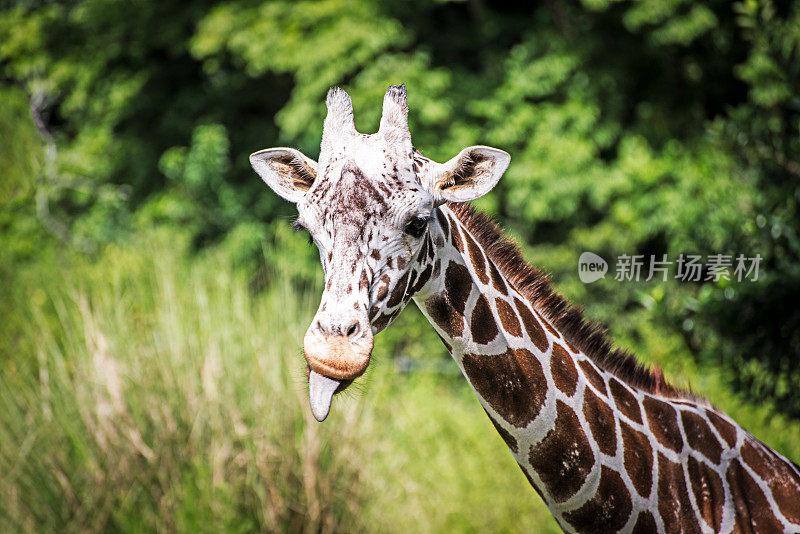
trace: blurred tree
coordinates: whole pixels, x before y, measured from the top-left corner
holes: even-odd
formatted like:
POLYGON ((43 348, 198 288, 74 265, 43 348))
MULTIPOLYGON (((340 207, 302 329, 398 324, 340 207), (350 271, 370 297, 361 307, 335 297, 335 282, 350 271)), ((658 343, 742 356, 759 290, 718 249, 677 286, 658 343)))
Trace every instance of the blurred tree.
POLYGON ((743 284, 723 293, 711 293, 698 310, 699 322, 704 327, 693 341, 699 353, 708 359, 714 358, 738 371, 730 375, 738 388, 750 393, 753 399, 774 398, 794 416, 800 415, 800 321, 800 236, 800 214, 797 209, 800 198, 800 6, 796 2, 782 3, 746 1, 734 6, 741 34, 748 46, 746 60, 734 67, 734 73, 747 84, 747 99, 730 108, 727 114, 713 123, 708 130, 721 142, 723 150, 734 155, 741 171, 749 175, 754 183, 753 208, 755 227, 745 237, 743 246, 764 255, 764 278, 760 284, 743 284), (710 338, 713 342, 701 347, 700 340, 710 338))

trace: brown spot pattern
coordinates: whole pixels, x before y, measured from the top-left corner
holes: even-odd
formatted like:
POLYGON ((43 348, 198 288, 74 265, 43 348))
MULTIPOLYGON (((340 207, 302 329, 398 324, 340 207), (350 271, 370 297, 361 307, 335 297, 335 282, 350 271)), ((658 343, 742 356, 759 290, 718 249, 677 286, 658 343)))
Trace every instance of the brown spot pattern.
POLYGON ((622 528, 627 522, 632 510, 632 502, 628 491, 620 475, 615 471, 607 466, 602 466, 599 484, 595 495, 579 508, 564 514, 564 519, 579 532, 593 533, 598 532, 615 532, 622 528))
POLYGON ((469 232, 465 232, 464 236, 472 263, 476 273, 482 284, 489 284, 489 277, 486 272, 486 261, 481 249, 470 235, 469 232))
POLYGON ((504 428, 486 411, 486 413, 496 430, 503 440, 515 455, 518 451, 518 444, 516 439, 504 428))
POLYGON ((444 295, 434 295, 425 301, 425 307, 428 314, 431 319, 448 337, 453 338, 460 336, 463 332, 464 326, 464 319, 462 314, 456 311, 444 295))
POLYGON ((440 259, 438 258, 437 258, 434 265, 434 268, 432 276, 433 278, 437 278, 440 276, 441 272, 441 267, 442 263, 440 259))
POLYGON ((496 297, 495 304, 504 331, 515 337, 521 337, 522 333, 521 329, 521 325, 515 311, 509 303, 503 299, 496 297))
POLYGON ((515 297, 514 300, 516 307, 518 311, 518 315, 521 319, 526 331, 533 342, 540 351, 545 352, 549 346, 545 333, 542 327, 536 319, 526 304, 515 297))
POLYGON ((451 220, 450 230, 450 238, 453 245, 458 251, 463 253, 464 249, 462 241, 460 236, 460 232, 456 223, 451 220))
POLYGON ((645 510, 640 512, 631 534, 651 534, 657 532, 657 526, 654 517, 650 511, 645 510))
POLYGON ((577 370, 571 356, 563 347, 554 342, 552 350, 550 362, 551 366, 551 373, 553 377, 555 385, 566 395, 571 396, 574 394, 577 386, 578 378, 577 370))
POLYGON ((625 468, 636 490, 642 497, 647 498, 651 495, 652 484, 653 462, 654 461, 652 448, 646 435, 634 429, 626 423, 621 421, 620 423, 623 448, 623 459, 625 468))
POLYGON ((675 409, 667 403, 656 399, 647 395, 643 402, 644 409, 647 415, 648 425, 652 433, 660 444, 679 453, 683 450, 683 442, 678 424, 677 414, 675 409))
POLYGON ((419 277, 417 281, 415 286, 414 286, 412 294, 415 294, 422 290, 427 283, 430 279, 432 272, 432 266, 428 265, 422 272, 419 277))
POLYGON ((498 333, 498 329, 490 307, 486 298, 481 294, 476 302, 470 318, 470 325, 473 342, 480 344, 486 344, 495 339, 498 333))
POLYGON ((583 373, 586 378, 602 395, 607 396, 607 391, 605 382, 600 374, 592 363, 588 360, 580 360, 578 364, 583 372, 583 373))
POLYGON ((718 474, 703 463, 698 461, 693 457, 689 455, 687 465, 691 488, 700 514, 706 524, 713 529, 718 532, 721 524, 725 497, 721 479, 718 474))
POLYGON ((736 442, 736 428, 716 413, 710 410, 706 410, 706 414, 709 420, 726 442, 730 448, 734 447, 736 442))
POLYGON ((693 449, 701 453, 715 464, 719 463, 721 459, 722 448, 717 437, 712 432, 707 423, 697 413, 689 411, 681 410, 681 421, 688 446, 693 449))
POLYGON ((523 428, 533 421, 540 411, 546 396, 546 383, 541 364, 530 351, 523 349, 508 349, 505 353, 494 355, 465 354, 462 361, 465 374, 479 395, 504 419, 516 427, 523 428))
POLYGON ((427 258, 428 253, 429 239, 428 234, 426 234, 421 247, 416 257, 419 263, 424 262, 427 258))
POLYGON ((402 299, 402 302, 408 302, 413 295, 414 294, 414 290, 419 272, 413 269, 409 273, 409 277, 406 288, 405 293, 402 299))
POLYGON ((372 321, 372 325, 379 330, 381 330, 385 328, 393 318, 393 314, 383 314, 379 316, 379 317, 372 321))
POLYGON ((398 281, 395 287, 392 291, 391 295, 387 303, 387 307, 393 307, 399 305, 402 301, 405 294, 406 289, 408 282, 409 273, 406 271, 398 281))
POLYGON ((539 320, 544 326, 556 339, 560 339, 561 337, 560 333, 556 330, 553 327, 547 319, 543 317, 543 315, 536 310, 534 310, 536 316, 539 320))
POLYGON ((448 266, 445 272, 445 287, 448 298, 454 309, 462 315, 464 314, 467 300, 472 289, 472 282, 468 271, 466 267, 456 262, 451 262, 448 266))
POLYGON ((607 403, 603 402, 591 389, 585 387, 584 391, 583 412, 589 426, 591 433, 601 452, 611 456, 615 455, 616 449, 616 437, 615 420, 613 412, 607 403))
POLYGON ((576 493, 584 483, 594 464, 595 458, 587 438, 574 411, 558 399, 556 407, 556 418, 554 428, 536 445, 532 447, 529 456, 530 464, 540 477, 548 492, 557 502, 563 502, 576 493))
POLYGON ((498 269, 492 260, 487 258, 490 274, 494 288, 499 291, 502 295, 507 296, 508 294, 508 289, 506 284, 498 269))
POLYGON ((782 532, 783 528, 772 512, 768 500, 751 476, 747 473, 735 457, 729 465, 726 474, 726 479, 731 490, 735 512, 734 531, 750 531, 751 524, 753 532, 782 532))
POLYGON ((427 252, 428 260, 432 260, 435 256, 434 244, 430 236, 430 234, 426 234, 427 252))
POLYGON ((450 232, 449 224, 447 218, 444 214, 440 208, 435 211, 437 219, 442 230, 445 236, 445 237, 449 237, 449 230, 450 232))
POLYGON ((764 479, 771 491, 774 499, 780 511, 789 521, 800 525, 800 476, 791 465, 758 442, 746 440, 741 448, 741 454, 742 460, 764 479))
POLYGON ((685 482, 684 473, 681 465, 668 460, 663 454, 658 453, 658 467, 659 471, 658 482, 658 509, 665 526, 669 531, 691 533, 696 532, 700 534, 701 530, 697 518, 690 502, 685 482))
POLYGON ((379 288, 376 295, 376 299, 379 301, 384 299, 388 294, 388 289, 390 282, 390 278, 387 274, 383 274, 380 280, 382 284, 379 288))
POLYGON ((642 422, 640 407, 636 398, 630 390, 615 378, 609 378, 609 388, 618 409, 626 416, 633 421, 641 424, 642 422))

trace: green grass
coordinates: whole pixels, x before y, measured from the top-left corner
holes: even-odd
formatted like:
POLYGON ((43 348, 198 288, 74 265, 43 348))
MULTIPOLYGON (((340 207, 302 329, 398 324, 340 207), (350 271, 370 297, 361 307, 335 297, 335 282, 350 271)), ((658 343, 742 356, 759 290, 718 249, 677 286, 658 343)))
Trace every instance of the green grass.
POLYGON ((318 300, 317 292, 299 293, 280 277, 264 292, 252 296, 245 276, 231 267, 222 255, 207 254, 193 261, 185 259, 181 240, 170 234, 152 234, 130 245, 110 248, 93 264, 66 255, 15 276, 13 287, 3 290, 17 320, 0 331, 0 531, 52 532, 97 531, 389 531, 559 531, 546 509, 532 491, 463 380, 428 372, 399 374, 386 356, 387 341, 376 348, 374 365, 361 385, 335 402, 331 416, 323 425, 313 421, 308 408, 300 342, 318 300))

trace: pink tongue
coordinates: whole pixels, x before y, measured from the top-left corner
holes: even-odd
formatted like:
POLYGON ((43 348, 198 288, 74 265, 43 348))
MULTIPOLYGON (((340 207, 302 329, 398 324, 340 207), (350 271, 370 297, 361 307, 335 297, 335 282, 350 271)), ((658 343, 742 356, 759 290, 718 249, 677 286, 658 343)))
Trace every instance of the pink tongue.
POLYGON ((334 393, 341 383, 338 380, 332 379, 319 374, 312 370, 309 376, 309 398, 312 413, 317 421, 323 422, 329 413, 332 397, 334 393))

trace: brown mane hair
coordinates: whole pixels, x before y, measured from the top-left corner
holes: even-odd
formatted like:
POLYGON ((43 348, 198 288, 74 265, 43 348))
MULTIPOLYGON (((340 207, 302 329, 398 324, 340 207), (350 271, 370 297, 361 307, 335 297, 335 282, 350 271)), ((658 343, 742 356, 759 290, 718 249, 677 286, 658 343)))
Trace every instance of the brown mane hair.
POLYGON ((551 285, 549 276, 526 261, 516 243, 504 236, 502 230, 496 222, 467 203, 446 202, 447 206, 482 247, 485 253, 517 291, 529 299, 532 305, 571 343, 601 368, 630 385, 651 394, 668 398, 707 402, 691 393, 677 388, 666 382, 660 369, 656 366, 651 369, 638 361, 633 354, 623 349, 614 348, 604 329, 599 325, 584 318, 582 308, 572 306, 568 300, 555 292, 551 285))

